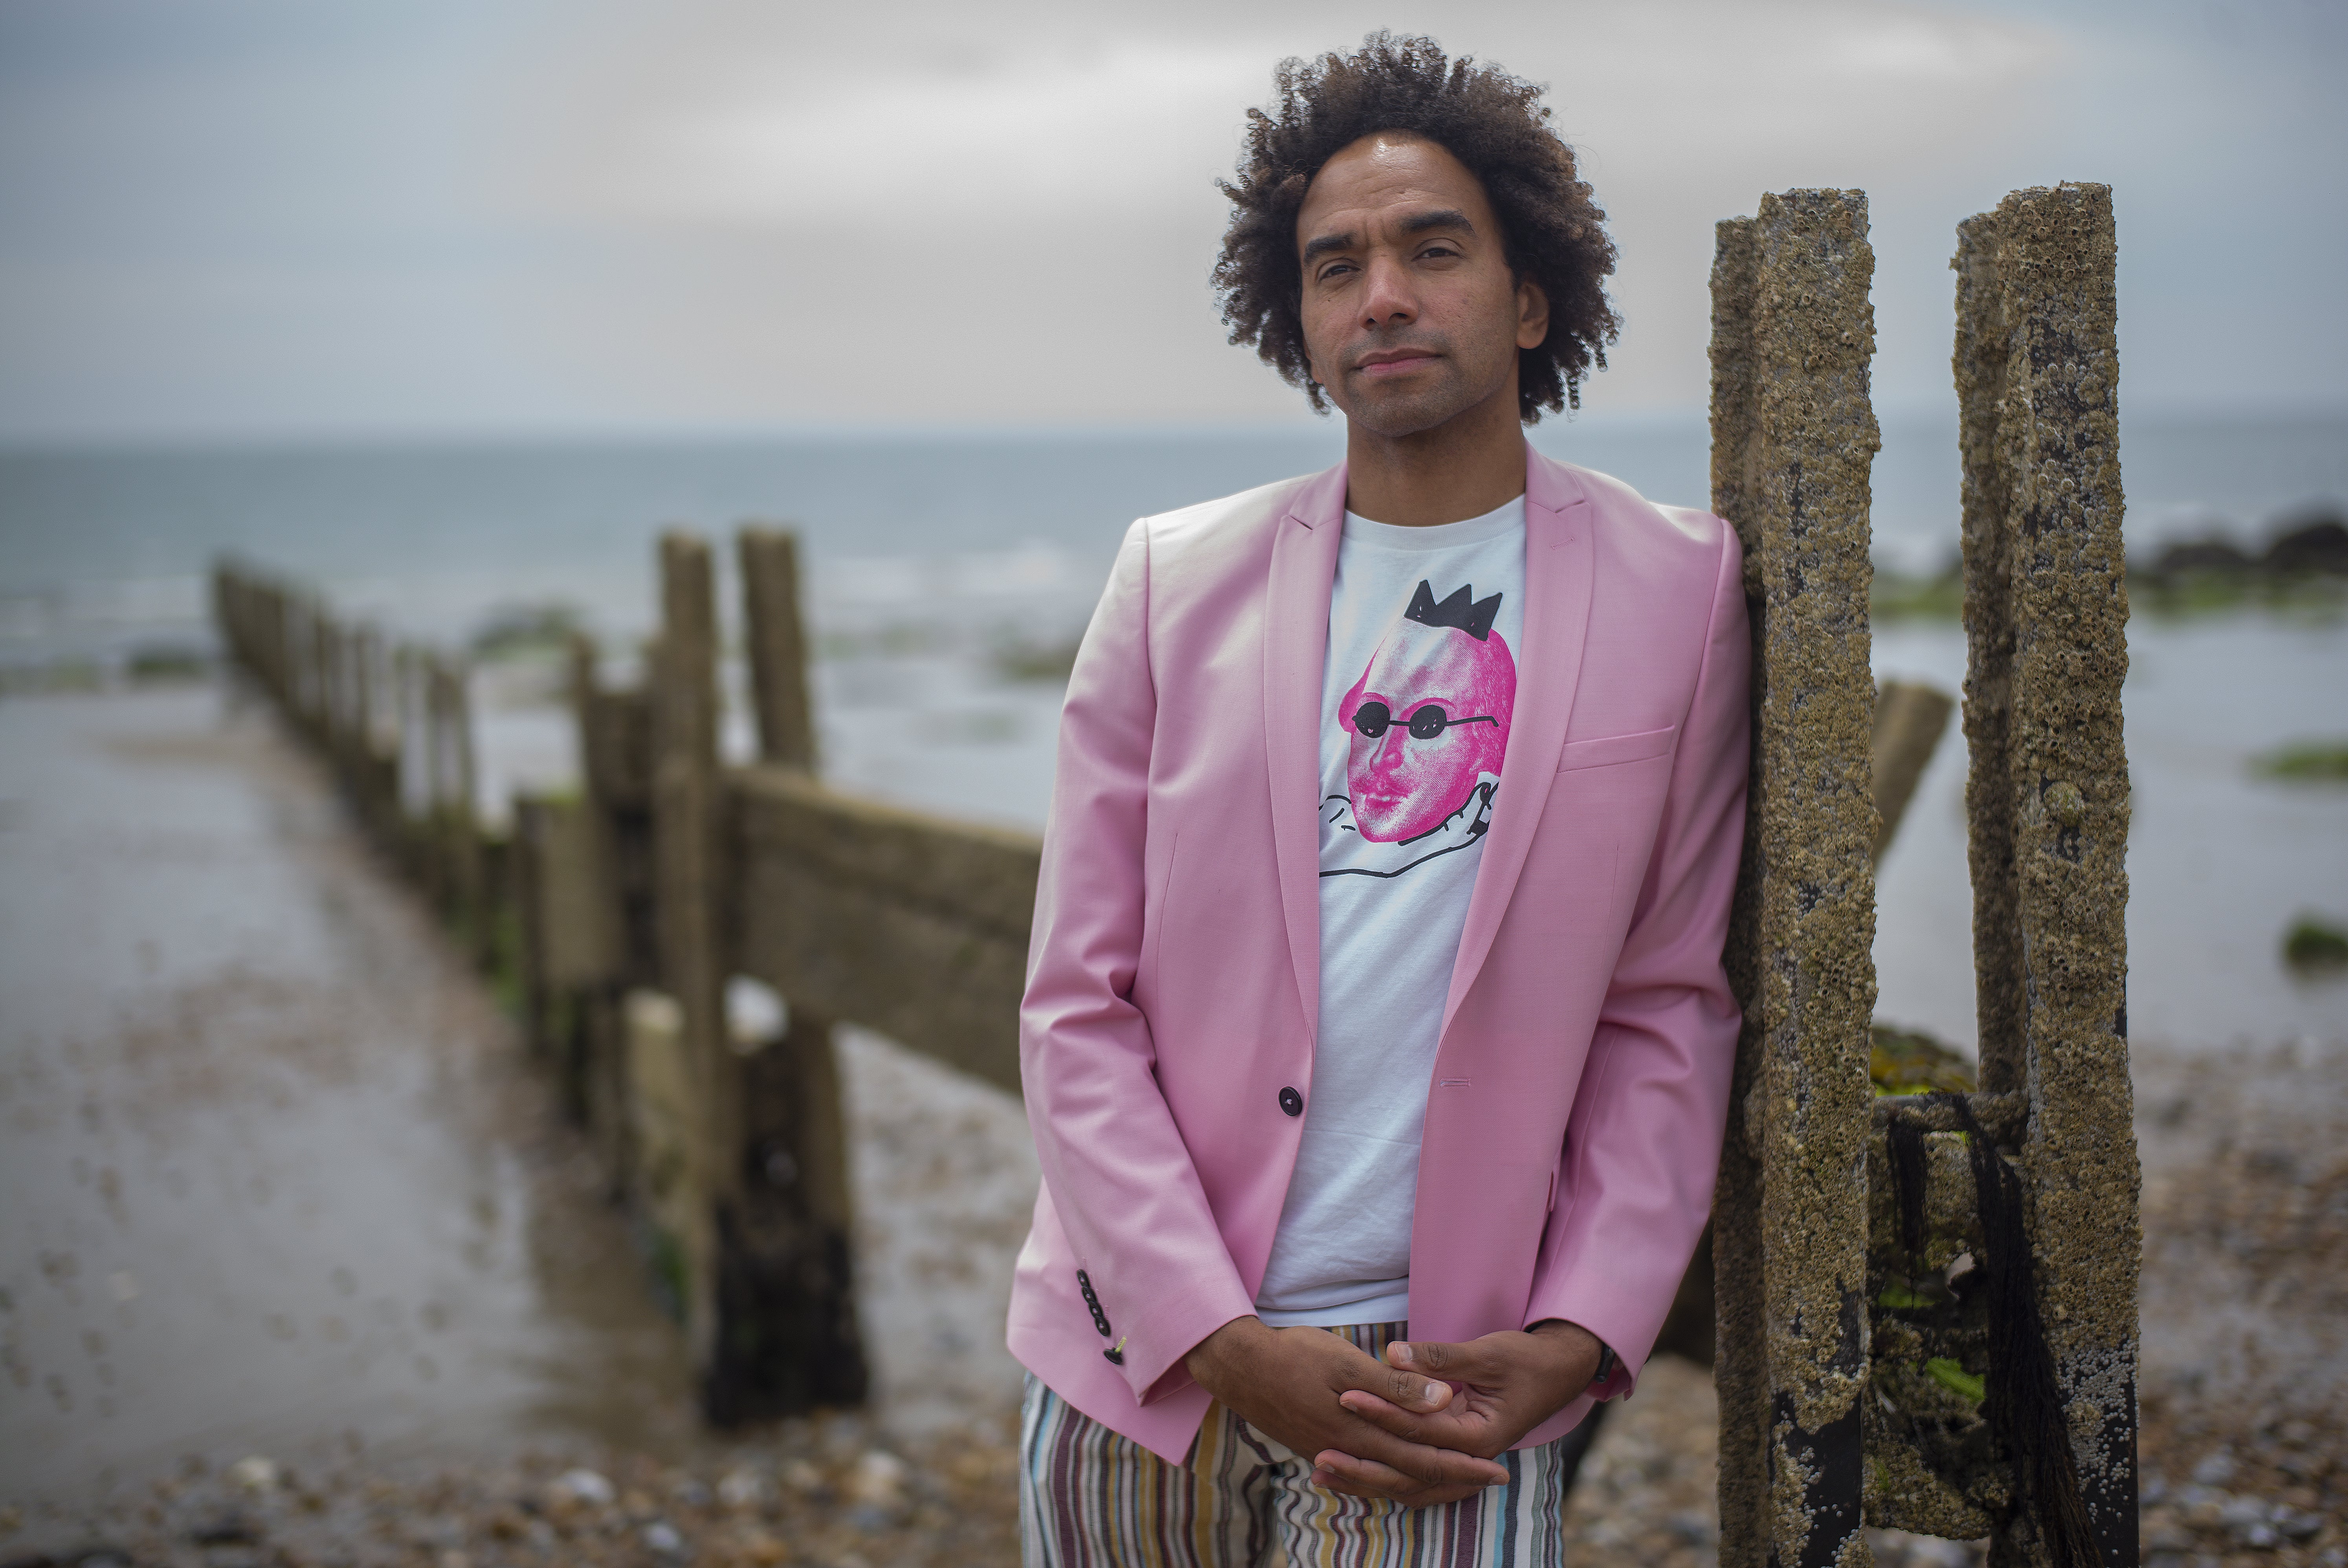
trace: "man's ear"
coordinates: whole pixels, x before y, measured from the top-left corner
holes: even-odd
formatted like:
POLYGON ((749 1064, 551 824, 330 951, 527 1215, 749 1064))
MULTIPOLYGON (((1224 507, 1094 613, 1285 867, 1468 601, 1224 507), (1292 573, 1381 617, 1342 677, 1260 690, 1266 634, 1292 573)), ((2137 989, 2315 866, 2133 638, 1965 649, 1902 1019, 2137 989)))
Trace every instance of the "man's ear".
POLYGON ((1550 306, 1545 291, 1529 275, 1519 279, 1516 292, 1519 313, 1519 323, 1515 341, 1521 351, 1540 347, 1548 335, 1550 322, 1550 306))

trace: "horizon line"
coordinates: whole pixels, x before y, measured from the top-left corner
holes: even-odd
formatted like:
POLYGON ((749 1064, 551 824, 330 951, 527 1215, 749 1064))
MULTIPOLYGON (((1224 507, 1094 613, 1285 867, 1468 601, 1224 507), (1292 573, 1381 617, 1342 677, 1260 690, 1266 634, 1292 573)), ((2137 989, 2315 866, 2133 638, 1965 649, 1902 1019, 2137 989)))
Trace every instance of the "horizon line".
MULTIPOLYGON (((278 429, 160 428, 143 431, 0 432, 0 458, 88 455, 283 455, 320 452, 719 446, 1056 440, 1298 439, 1344 436, 1342 417, 1304 415, 1233 420, 838 421, 732 421, 278 429)), ((2348 400, 2161 399, 2122 405, 2121 421, 2251 423, 2348 421, 2348 400)), ((1709 411, 1701 403, 1620 408, 1587 408, 1548 416, 1527 432, 1532 441, 1574 427, 1678 426, 1704 422, 1709 411)), ((1953 392, 1948 398, 1887 398, 1875 406, 1879 421, 1907 425, 1956 420, 1953 392)))

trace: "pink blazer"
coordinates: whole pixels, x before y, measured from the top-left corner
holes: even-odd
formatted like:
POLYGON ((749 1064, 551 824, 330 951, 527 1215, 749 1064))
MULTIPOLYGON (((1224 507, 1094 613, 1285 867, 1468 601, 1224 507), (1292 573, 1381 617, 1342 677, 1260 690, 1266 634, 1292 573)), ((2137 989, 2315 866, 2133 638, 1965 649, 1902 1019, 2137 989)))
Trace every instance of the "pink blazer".
MULTIPOLYGON (((1318 975, 1318 732, 1328 608, 1347 487, 1344 466, 1136 522, 1080 649, 1066 696, 1021 1020, 1024 1091, 1045 1177, 1009 1307, 1009 1348, 1075 1407, 1169 1460, 1184 1460, 1210 1400, 1180 1365, 1189 1348, 1253 1308, 1303 1126, 1280 1104, 1285 1090, 1311 1100, 1318 975)), ((1556 1317, 1585 1325, 1622 1358, 1610 1394, 1627 1391, 1650 1351, 1710 1208, 1739 1017, 1721 965, 1746 805, 1749 644, 1735 534, 1712 515, 1653 506, 1618 481, 1533 454, 1529 457, 1525 622, 1514 722, 1429 1081, 1411 1249, 1412 1335, 1453 1342, 1556 1317)), ((1552 1440, 1588 1412, 1582 1398, 1523 1440, 1552 1440)))

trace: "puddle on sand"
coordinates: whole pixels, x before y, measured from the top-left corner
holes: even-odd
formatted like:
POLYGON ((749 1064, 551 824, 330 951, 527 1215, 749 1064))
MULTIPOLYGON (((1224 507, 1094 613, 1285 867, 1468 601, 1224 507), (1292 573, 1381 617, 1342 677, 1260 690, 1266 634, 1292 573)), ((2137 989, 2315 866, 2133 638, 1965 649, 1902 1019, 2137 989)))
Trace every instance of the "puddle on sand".
MULTIPOLYGON (((346 826, 317 774, 260 714, 193 690, 0 702, 0 1498, 66 1497, 160 1475, 191 1452, 220 1463, 255 1450, 300 1464, 366 1453, 376 1461, 602 1442, 675 1454, 701 1442, 677 1336, 654 1306, 624 1222, 481 987, 346 826)), ((998 1410, 1015 1399, 1017 1372, 1000 1349, 1001 1296, 1035 1179, 1016 1103, 866 1038, 844 1051, 860 1135, 860 1248, 879 1388, 908 1391, 914 1426, 998 1410)))

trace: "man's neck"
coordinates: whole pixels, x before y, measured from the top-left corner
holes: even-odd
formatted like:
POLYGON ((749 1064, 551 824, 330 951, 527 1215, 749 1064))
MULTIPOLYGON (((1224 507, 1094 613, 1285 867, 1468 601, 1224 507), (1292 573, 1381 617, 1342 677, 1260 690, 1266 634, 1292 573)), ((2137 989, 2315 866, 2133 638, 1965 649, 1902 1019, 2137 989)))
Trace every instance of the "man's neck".
POLYGON ((1503 407, 1496 399, 1434 428, 1397 437, 1385 437, 1349 422, 1347 450, 1347 510, 1370 520, 1397 526, 1436 526, 1479 517, 1524 494, 1527 465, 1526 444, 1512 395, 1503 407))

